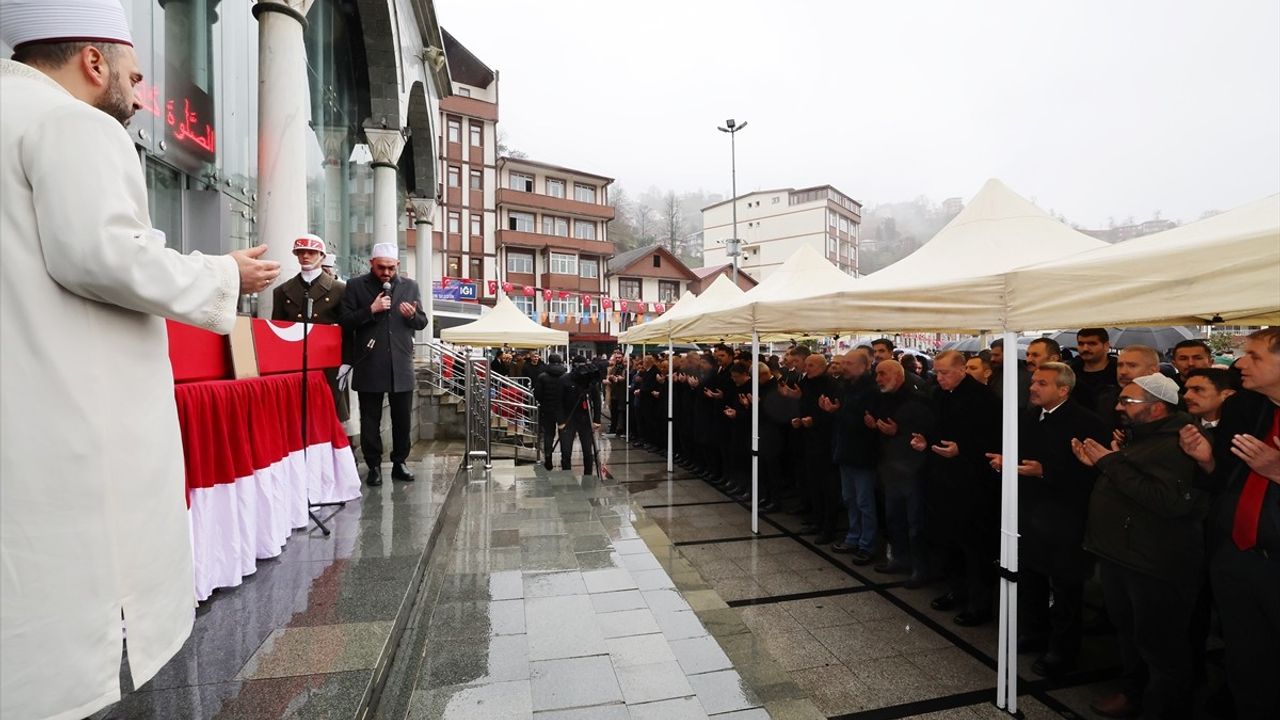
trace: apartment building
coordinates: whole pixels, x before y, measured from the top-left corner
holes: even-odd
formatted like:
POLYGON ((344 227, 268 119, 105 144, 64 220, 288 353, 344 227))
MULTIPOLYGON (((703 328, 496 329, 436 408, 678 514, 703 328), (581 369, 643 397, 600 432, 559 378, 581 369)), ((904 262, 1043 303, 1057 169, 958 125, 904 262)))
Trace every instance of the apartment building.
POLYGON ((437 177, 442 180, 433 228, 433 281, 468 279, 479 288, 484 288, 487 280, 497 278, 496 213, 497 171, 498 73, 490 68, 446 31, 442 30, 443 42, 452 81, 452 94, 439 102, 439 165, 437 177))
POLYGON ((618 306, 610 316, 608 329, 614 336, 642 319, 654 319, 698 282, 699 276, 663 245, 653 244, 615 255, 607 264, 607 290, 613 304, 618 306), (628 305, 624 313, 621 306, 624 301, 628 305))
POLYGON ((785 188, 752 192, 733 199, 714 204, 703 209, 703 267, 714 267, 732 262, 726 251, 726 241, 733 235, 733 209, 737 206, 738 236, 741 242, 738 268, 760 282, 803 245, 810 245, 843 271, 852 275, 858 275, 858 250, 860 238, 861 204, 830 185, 799 189, 785 188))
POLYGON ((496 215, 497 219, 496 241, 499 291, 505 291, 520 308, 532 316, 543 318, 546 326, 569 331, 571 344, 612 343, 606 324, 608 309, 601 306, 606 296, 605 265, 616 249, 608 237, 608 223, 614 219, 614 209, 607 203, 612 178, 524 158, 500 157, 497 161, 496 215))

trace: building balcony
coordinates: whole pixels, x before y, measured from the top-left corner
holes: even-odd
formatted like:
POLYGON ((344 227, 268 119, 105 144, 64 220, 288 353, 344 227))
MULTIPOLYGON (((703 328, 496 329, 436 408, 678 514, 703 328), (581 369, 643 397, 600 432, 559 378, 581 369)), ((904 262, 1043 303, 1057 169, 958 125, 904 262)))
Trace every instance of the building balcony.
POLYGON ((586 240, 569 237, 503 229, 499 229, 496 234, 497 246, 516 246, 537 249, 560 249, 609 258, 617 251, 612 241, 586 240))
POLYGON ((499 187, 496 194, 497 206, 512 205, 531 209, 610 221, 615 218, 614 208, 610 206, 583 202, 567 198, 562 198, 499 187))
POLYGON ((452 95, 440 100, 440 107, 443 112, 473 117, 492 122, 497 122, 499 118, 498 113, 498 106, 494 103, 458 95, 452 95))

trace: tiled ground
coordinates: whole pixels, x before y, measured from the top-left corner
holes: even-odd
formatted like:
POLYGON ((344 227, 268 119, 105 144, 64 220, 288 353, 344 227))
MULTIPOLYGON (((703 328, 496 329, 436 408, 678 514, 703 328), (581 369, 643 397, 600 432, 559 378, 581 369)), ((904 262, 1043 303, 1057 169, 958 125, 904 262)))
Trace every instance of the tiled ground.
MULTIPOLYGON (((929 601, 946 590, 939 585, 910 591, 902 586, 902 577, 879 575, 870 566, 854 567, 845 556, 811 544, 812 536, 797 535, 802 520, 787 514, 762 515, 759 535, 751 538, 749 510, 678 467, 668 480, 664 460, 615 440, 613 452, 615 474, 625 461, 641 471, 641 481, 623 484, 673 543, 676 551, 730 607, 725 621, 742 623, 750 633, 730 638, 728 655, 765 653, 806 693, 826 717, 869 718, 923 717, 940 718, 1008 717, 994 708, 996 629, 994 624, 976 628, 960 628, 952 622, 953 613, 931 610, 929 601)), ((1030 718, 1071 716, 1095 717, 1087 707, 1094 698, 1115 691, 1118 662, 1112 636, 1099 628, 1086 637, 1078 672, 1052 685, 1029 671, 1035 655, 1020 655, 1020 711, 1030 718)))
MULTIPOLYGON (((623 465, 613 468, 616 479, 604 481, 538 467, 494 468, 487 480, 473 481, 463 489, 456 532, 434 560, 428 586, 431 599, 418 610, 421 633, 409 632, 414 675, 379 706, 379 718, 644 718, 675 719, 822 718, 797 685, 755 645, 737 640, 751 637, 745 625, 708 586, 627 491, 640 489, 652 467, 623 465)), ((708 497, 694 485, 682 501, 700 501, 708 497)))
MULTIPOLYGON (((424 555, 459 465, 455 447, 438 443, 418 445, 410 459, 418 479, 413 483, 387 482, 340 509, 322 509, 333 535, 326 537, 315 527, 293 533, 279 558, 258 561, 257 570, 238 587, 220 589, 198 607, 194 631, 180 652, 149 683, 93 716, 95 720, 189 720, 265 718, 353 718, 364 704, 379 666, 386 662, 402 606, 416 595, 416 581, 425 566, 424 555)), ((133 689, 124 673, 124 691, 133 689)))

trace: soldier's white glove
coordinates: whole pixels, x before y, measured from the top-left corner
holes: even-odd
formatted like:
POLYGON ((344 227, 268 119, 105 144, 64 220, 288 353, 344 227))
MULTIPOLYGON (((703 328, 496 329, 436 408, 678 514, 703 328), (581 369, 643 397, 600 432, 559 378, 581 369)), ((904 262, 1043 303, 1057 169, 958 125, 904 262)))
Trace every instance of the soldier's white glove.
POLYGON ((351 365, 346 364, 342 364, 339 369, 337 377, 338 386, 339 390, 345 391, 350 387, 351 375, 353 369, 351 365))

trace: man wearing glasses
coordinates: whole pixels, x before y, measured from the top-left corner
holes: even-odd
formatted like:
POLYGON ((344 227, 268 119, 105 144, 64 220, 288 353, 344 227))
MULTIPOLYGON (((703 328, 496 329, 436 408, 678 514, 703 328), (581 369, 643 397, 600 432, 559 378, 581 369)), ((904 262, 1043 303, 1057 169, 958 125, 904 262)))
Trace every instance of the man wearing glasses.
POLYGON ((1179 390, 1175 381, 1157 372, 1135 377, 1121 390, 1116 406, 1126 438, 1107 447, 1092 439, 1072 440, 1072 449, 1080 463, 1097 468, 1099 475, 1090 498, 1084 547, 1099 557, 1104 596, 1110 618, 1117 630, 1124 672, 1122 691, 1093 701, 1092 710, 1105 717, 1172 717, 1189 716, 1194 685, 1189 630, 1204 561, 1203 524, 1208 498, 1194 486, 1197 463, 1179 449, 1179 430, 1194 419, 1177 409, 1179 390))

